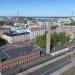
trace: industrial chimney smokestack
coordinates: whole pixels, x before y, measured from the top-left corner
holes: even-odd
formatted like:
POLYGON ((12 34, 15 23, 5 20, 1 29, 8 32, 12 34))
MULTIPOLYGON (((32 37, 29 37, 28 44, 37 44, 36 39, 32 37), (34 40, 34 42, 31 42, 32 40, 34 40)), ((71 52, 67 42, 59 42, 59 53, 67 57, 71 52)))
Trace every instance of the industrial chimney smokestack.
POLYGON ((50 54, 50 41, 51 35, 50 37, 51 30, 50 25, 48 25, 47 30, 46 42, 46 53, 49 54, 50 54))

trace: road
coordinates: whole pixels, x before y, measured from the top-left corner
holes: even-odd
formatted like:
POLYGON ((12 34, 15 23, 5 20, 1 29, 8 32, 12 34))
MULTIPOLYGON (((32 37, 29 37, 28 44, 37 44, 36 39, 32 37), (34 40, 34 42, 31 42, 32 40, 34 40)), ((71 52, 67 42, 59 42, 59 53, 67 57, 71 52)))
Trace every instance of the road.
POLYGON ((55 62, 44 67, 33 72, 27 75, 49 75, 54 72, 58 70, 64 66, 72 62, 71 61, 68 56, 67 58, 66 56, 66 58, 59 60, 55 62))

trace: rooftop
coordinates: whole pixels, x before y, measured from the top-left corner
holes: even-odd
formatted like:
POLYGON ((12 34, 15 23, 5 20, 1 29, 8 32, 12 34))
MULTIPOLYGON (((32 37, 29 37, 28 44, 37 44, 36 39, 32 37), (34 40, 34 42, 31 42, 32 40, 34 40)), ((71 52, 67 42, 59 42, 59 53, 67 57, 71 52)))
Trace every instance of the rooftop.
POLYGON ((31 31, 31 32, 35 31, 46 30, 42 28, 43 29, 35 27, 30 29, 31 31))
POLYGON ((18 48, 6 51, 5 50, 1 51, 0 52, 0 60, 2 61, 13 58, 20 56, 26 55, 34 51, 34 50, 32 45, 28 45, 30 46, 22 47, 18 48))
POLYGON ((18 33, 14 34, 10 33, 4 33, 8 36, 12 36, 10 37, 22 35, 31 34, 28 32, 24 32, 26 33, 18 33))

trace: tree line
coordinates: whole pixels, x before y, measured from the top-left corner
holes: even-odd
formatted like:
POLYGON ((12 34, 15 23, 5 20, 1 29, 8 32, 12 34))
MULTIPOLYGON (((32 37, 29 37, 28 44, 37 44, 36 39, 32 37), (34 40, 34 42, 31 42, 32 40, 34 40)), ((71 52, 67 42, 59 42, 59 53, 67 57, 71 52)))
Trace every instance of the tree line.
MULTIPOLYGON (((50 43, 51 48, 50 46, 51 50, 54 46, 59 45, 63 45, 63 44, 68 42, 70 40, 70 36, 65 33, 67 32, 62 32, 56 33, 56 32, 51 35, 51 40, 50 38, 51 42, 50 40, 51 44, 50 43)), ((46 34, 43 35, 38 37, 36 37, 36 43, 39 47, 44 48, 46 48, 46 34)))

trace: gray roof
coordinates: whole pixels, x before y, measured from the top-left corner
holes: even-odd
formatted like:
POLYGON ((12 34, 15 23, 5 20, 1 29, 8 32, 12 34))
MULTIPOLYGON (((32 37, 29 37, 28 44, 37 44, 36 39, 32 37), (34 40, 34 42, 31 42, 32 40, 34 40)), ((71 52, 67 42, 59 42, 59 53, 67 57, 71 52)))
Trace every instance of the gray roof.
POLYGON ((5 52, 0 51, 0 60, 3 61, 7 59, 8 59, 8 57, 5 53, 5 52))
POLYGON ((17 57, 22 55, 26 55, 32 52, 33 48, 33 46, 25 46, 27 47, 22 47, 15 49, 7 51, 6 51, 8 55, 10 55, 11 58, 17 57))
POLYGON ((53 25, 55 26, 51 26, 51 30, 53 30, 59 27, 57 26, 59 25, 53 25))
POLYGON ((32 45, 29 46, 23 47, 22 47, 10 50, 6 51, 2 50, 4 51, 0 51, 0 60, 4 61, 5 60, 13 58, 20 56, 26 55, 30 53, 34 50, 32 45))
POLYGON ((25 32, 25 33, 14 34, 10 33, 4 33, 8 36, 12 36, 10 37, 16 36, 28 34, 31 34, 29 32, 25 32))

